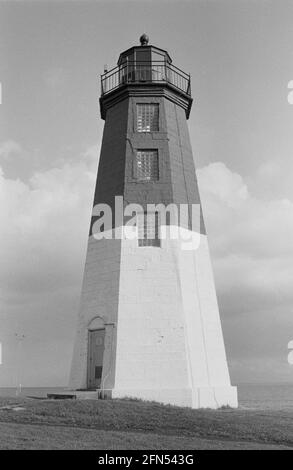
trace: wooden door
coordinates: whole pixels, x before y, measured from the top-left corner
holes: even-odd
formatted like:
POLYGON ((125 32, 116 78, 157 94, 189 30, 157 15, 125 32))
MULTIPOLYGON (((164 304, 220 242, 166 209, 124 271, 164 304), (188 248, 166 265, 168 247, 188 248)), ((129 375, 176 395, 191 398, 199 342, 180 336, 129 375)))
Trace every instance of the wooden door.
POLYGON ((101 387, 102 372, 103 366, 104 345, 105 335, 105 329, 100 329, 96 330, 89 331, 89 339, 88 362, 88 389, 96 389, 101 387))

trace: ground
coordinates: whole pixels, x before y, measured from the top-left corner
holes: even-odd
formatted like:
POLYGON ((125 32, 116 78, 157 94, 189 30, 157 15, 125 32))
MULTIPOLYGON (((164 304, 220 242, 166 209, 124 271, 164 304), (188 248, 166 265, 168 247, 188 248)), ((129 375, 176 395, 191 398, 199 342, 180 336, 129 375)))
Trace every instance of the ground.
POLYGON ((244 409, 196 410, 133 400, 46 400, 0 398, 0 449, 102 449, 106 450, 119 449, 163 449, 167 450, 178 449, 293 449, 293 410, 277 411, 244 409), (16 405, 25 409, 14 410, 16 405))

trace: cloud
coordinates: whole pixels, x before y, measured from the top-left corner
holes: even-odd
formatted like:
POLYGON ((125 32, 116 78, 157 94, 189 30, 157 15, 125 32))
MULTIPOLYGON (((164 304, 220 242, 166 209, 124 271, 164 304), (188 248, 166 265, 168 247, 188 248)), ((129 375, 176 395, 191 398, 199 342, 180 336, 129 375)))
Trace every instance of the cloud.
MULTIPOLYGON (((3 344, 3 363, 1 367, 0 386, 14 386, 18 369, 22 371, 21 381, 24 385, 31 386, 65 385, 71 358, 75 323, 77 316, 84 261, 99 151, 98 145, 93 145, 80 155, 72 155, 67 162, 55 155, 56 166, 50 169, 34 170, 29 178, 24 180, 7 176, 0 165, 0 336, 0 340, 3 344), (25 335, 22 356, 18 354, 15 332, 25 335)), ((4 143, 0 147, 4 149, 8 159, 16 149, 22 159, 23 151, 19 145, 4 143)))
MULTIPOLYGON (((291 268, 293 259, 293 203, 290 199, 264 200, 254 197, 248 191, 247 186, 244 182, 242 177, 228 169, 223 163, 214 163, 198 171, 199 184, 208 228, 210 235, 214 258, 221 263, 226 272, 226 263, 230 263, 235 267, 233 277, 239 273, 243 283, 249 283, 255 285, 260 289, 265 286, 269 279, 268 285, 270 289, 272 282, 287 289, 292 281, 293 272, 291 268)), ((229 275, 229 282, 232 280, 229 275)))
POLYGON ((248 194, 247 186, 244 183, 242 178, 239 174, 231 172, 222 162, 217 162, 208 165, 208 166, 198 171, 198 174, 202 191, 210 196, 214 196, 216 198, 220 198, 220 201, 228 207, 236 207, 243 202, 247 200, 248 194))
POLYGON ((96 165, 98 157, 98 148, 94 146, 68 164, 64 164, 58 168, 35 172, 26 183, 18 179, 7 179, 0 166, 0 255, 1 259, 0 280, 3 289, 6 293, 13 292, 31 292, 42 289, 49 289, 66 285, 76 281, 78 271, 84 252, 80 248, 84 245, 83 241, 87 232, 96 173, 96 165))
POLYGON ((12 158, 16 155, 19 155, 21 152, 21 146, 16 142, 12 140, 8 140, 0 144, 0 160, 6 160, 12 158))
MULTIPOLYGON (((233 172, 222 163, 217 162, 198 170, 199 184, 211 250, 224 333, 229 357, 232 365, 231 369, 234 380, 291 380, 292 372, 288 366, 286 349, 288 341, 293 337, 293 218, 293 204, 290 198, 267 199, 267 193, 263 199, 252 194, 242 176, 233 172)), ((269 163, 253 175, 259 184, 259 174, 272 174, 275 168, 269 163)), ((257 186, 255 181, 250 187, 257 186)))

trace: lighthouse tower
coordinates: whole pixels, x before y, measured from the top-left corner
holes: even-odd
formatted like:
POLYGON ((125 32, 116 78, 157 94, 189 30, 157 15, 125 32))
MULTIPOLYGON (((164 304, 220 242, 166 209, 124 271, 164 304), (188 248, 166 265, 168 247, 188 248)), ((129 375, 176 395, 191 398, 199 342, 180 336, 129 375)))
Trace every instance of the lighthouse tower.
POLYGON ((98 396, 117 398, 122 397, 133 397, 195 408, 204 407, 216 408, 224 405, 237 406, 237 388, 231 386, 230 381, 207 239, 201 208, 197 182, 187 123, 192 104, 190 76, 175 66, 167 51, 148 44, 148 38, 145 34, 140 37, 140 45, 132 47, 120 54, 117 67, 105 72, 101 78, 102 89, 100 101, 101 116, 105 122, 89 236, 81 299, 69 386, 76 390, 96 390, 98 396), (186 216, 184 225, 173 214, 179 207, 186 216), (173 212, 166 210, 165 218, 157 207, 173 208, 173 212), (109 226, 105 217, 110 211, 112 215, 109 226), (133 208, 140 208, 133 219, 133 208), (176 227, 182 236, 176 236, 176 227))

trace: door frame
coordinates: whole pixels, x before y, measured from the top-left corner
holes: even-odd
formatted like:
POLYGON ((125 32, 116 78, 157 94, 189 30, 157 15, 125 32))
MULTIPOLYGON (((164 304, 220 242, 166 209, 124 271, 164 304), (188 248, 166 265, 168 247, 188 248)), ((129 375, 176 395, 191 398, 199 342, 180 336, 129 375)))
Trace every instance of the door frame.
MULTIPOLYGON (((90 385, 90 377, 91 369, 90 364, 91 344, 91 333, 97 331, 104 331, 104 345, 103 358, 103 362, 102 366, 103 368, 104 360, 105 344, 106 330, 105 325, 104 327, 92 328, 88 329, 88 338, 87 365, 87 389, 91 390, 92 389, 96 389, 96 387, 92 388, 90 385)), ((101 378, 101 384, 102 382, 102 377, 101 378)), ((103 369, 102 371, 102 375, 103 375, 103 369)))

